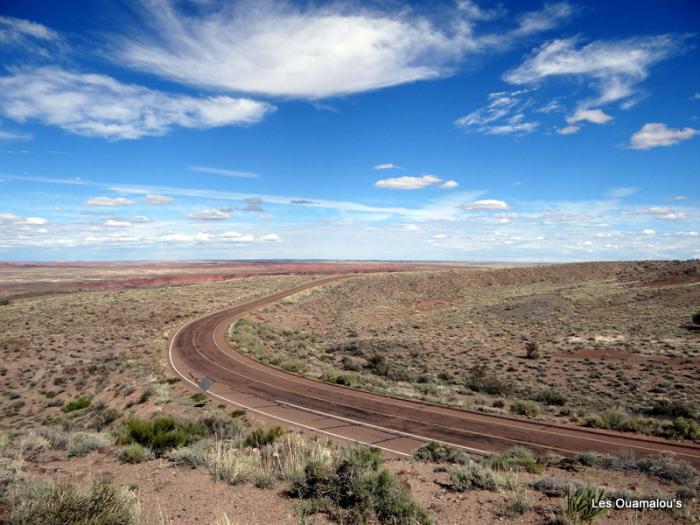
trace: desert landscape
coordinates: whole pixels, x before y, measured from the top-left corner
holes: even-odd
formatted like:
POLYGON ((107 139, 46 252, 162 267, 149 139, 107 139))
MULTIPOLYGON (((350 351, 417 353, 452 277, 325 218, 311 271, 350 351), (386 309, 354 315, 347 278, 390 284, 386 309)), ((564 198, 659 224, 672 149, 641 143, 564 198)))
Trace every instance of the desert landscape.
MULTIPOLYGON (((56 290, 26 295, 21 292, 2 305, 2 519, 9 523, 36 523, 53 512, 66 517, 74 506, 109 502, 105 523, 462 523, 466 514, 481 523, 575 523, 588 519, 571 499, 598 493, 633 501, 652 498, 668 503, 668 510, 618 509, 593 513, 597 523, 695 523, 700 476, 690 463, 660 450, 648 455, 598 453, 580 449, 575 455, 515 445, 486 455, 430 440, 381 439, 382 449, 355 444, 338 424, 319 426, 317 417, 295 423, 259 414, 267 406, 233 397, 234 404, 203 393, 172 370, 164 352, 168 342, 182 325, 206 314, 294 288, 308 286, 337 272, 300 264, 284 275, 254 275, 219 281, 120 287, 121 277, 94 291, 72 287, 69 280, 56 290), (386 452, 403 443, 408 454, 386 452), (237 407, 236 398, 262 410, 237 407), (42 493, 41 502, 28 495, 42 493)), ((360 265, 338 279, 287 297, 244 316, 225 329, 234 349, 285 372, 372 392, 460 407, 481 413, 698 443, 698 339, 692 320, 700 279, 698 262, 522 266, 404 266, 369 272, 360 265)), ((237 384, 211 389, 211 393, 237 391, 237 384)))

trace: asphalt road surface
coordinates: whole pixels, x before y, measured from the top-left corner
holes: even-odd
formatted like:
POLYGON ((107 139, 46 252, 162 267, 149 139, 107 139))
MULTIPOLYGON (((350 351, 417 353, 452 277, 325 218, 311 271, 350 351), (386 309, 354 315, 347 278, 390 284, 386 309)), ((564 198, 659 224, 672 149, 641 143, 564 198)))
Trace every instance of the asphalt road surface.
POLYGON ((175 372, 195 389, 205 377, 211 382, 207 394, 220 401, 245 409, 276 423, 339 440, 363 443, 400 456, 409 455, 414 449, 431 440, 445 442, 477 454, 506 450, 515 445, 522 445, 539 452, 553 451, 562 454, 589 451, 604 453, 631 452, 638 456, 668 451, 700 468, 700 445, 663 440, 485 414, 464 409, 444 407, 424 402, 390 397, 301 377, 261 363, 236 351, 227 341, 226 332, 235 320, 248 313, 305 290, 340 280, 347 277, 334 275, 199 318, 181 327, 170 339, 167 349, 169 363, 175 372))

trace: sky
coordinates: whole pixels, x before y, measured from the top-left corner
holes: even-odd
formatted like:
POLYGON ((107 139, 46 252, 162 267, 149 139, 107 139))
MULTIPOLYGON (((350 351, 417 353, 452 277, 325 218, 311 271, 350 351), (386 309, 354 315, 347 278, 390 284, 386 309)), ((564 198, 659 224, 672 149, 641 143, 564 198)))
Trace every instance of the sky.
POLYGON ((221 259, 313 259, 491 261, 560 261, 700 258, 700 5, 696 1, 634 2, 582 1, 326 2, 171 0, 0 0, 0 261, 31 261, 221 259))

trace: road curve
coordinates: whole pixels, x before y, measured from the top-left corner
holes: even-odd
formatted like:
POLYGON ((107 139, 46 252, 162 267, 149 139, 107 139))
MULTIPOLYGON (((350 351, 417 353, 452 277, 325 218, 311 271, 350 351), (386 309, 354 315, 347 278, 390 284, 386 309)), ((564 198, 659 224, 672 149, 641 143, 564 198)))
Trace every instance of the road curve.
POLYGON ((213 382, 207 393, 220 400, 252 411, 290 426, 340 439, 363 443, 400 455, 407 455, 414 449, 429 440, 446 442, 476 453, 483 453, 504 450, 516 445, 524 445, 539 452, 552 451, 563 454, 587 451, 606 453, 632 452, 638 456, 668 451, 700 468, 700 446, 696 445, 560 425, 542 423, 436 405, 424 402, 385 396, 306 378, 263 364, 235 350, 227 341, 226 332, 231 323, 245 314, 311 288, 337 281, 349 276, 333 276, 314 281, 202 317, 188 323, 176 331, 168 342, 167 353, 169 364, 182 379, 196 389, 200 380, 206 377, 213 382))

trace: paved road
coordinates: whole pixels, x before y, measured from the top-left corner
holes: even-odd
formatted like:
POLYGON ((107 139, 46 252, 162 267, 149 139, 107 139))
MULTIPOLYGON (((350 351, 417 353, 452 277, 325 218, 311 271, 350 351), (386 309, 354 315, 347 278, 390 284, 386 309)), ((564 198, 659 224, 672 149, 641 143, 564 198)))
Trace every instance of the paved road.
POLYGON ((339 439, 364 443, 398 455, 407 455, 418 446, 430 440, 444 441, 475 453, 483 453, 504 450, 516 445, 523 445, 540 452, 551 451, 563 454, 590 450, 605 453, 631 451, 638 456, 668 451, 700 468, 700 446, 561 425, 548 424, 440 406, 423 402, 393 398, 301 377, 260 363, 234 350, 227 341, 226 332, 231 323, 247 313, 308 289, 347 278, 334 275, 196 319, 180 328, 172 337, 168 346, 168 359, 175 372, 193 387, 205 376, 214 382, 207 393, 217 399, 241 407, 286 425, 339 439))

